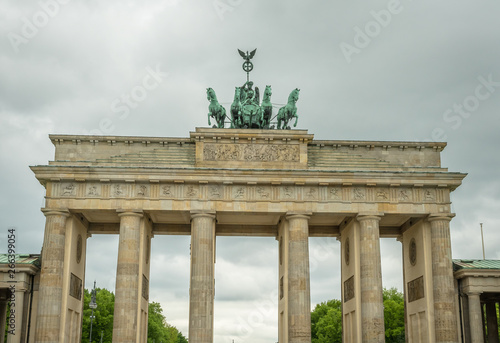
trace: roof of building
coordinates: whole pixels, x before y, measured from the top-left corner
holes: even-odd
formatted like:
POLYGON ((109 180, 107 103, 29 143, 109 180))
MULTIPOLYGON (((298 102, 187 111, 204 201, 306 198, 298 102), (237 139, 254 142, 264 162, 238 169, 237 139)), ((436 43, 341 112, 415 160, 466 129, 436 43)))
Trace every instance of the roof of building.
POLYGON ((484 259, 486 260, 479 259, 481 260, 465 259, 453 259, 453 267, 454 271, 465 269, 483 269, 491 270, 495 269, 500 270, 500 260, 490 260, 484 259))
MULTIPOLYGON (((15 254, 15 263, 18 264, 29 264, 34 265, 38 267, 40 267, 40 260, 41 258, 39 254, 15 254)), ((0 264, 8 264, 9 262, 8 254, 0 254, 0 264)))

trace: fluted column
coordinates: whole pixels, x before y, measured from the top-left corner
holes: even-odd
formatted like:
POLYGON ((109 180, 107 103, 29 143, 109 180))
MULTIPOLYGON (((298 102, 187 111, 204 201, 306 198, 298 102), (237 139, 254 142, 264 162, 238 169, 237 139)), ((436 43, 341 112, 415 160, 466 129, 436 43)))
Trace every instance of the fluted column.
POLYGON ((140 239, 140 225, 143 215, 141 212, 125 211, 119 213, 120 221, 120 228, 116 280, 113 330, 113 343, 126 342, 128 343, 136 341, 136 332, 140 329, 137 325, 140 280, 142 280, 142 275, 139 275, 140 239))
POLYGON ((450 228, 449 224, 454 214, 438 214, 432 215, 428 218, 431 225, 432 274, 433 278, 434 309, 435 327, 436 343, 458 342, 458 331, 454 289, 454 282, 452 262, 450 232, 450 228))
MULTIPOLYGON (((6 328, 6 324, 7 306, 7 301, 5 300, 0 300, 0 333, 5 333, 6 328)), ((4 343, 4 334, 0 334, 0 343, 4 343)))
POLYGON ((15 295, 15 308, 16 322, 15 335, 7 335, 7 343, 21 343, 25 335, 25 332, 22 332, 22 327, 24 315, 24 300, 25 290, 16 288, 15 295))
POLYGON ((488 343, 499 343, 498 320, 497 318, 496 305, 495 301, 491 300, 486 303, 487 330, 489 331, 487 332, 488 338, 488 343))
POLYGON ((311 317, 310 313, 311 309, 310 300, 310 280, 309 257, 308 243, 309 231, 308 225, 309 215, 289 213, 286 217, 288 221, 289 239, 288 256, 288 339, 290 343, 311 343, 311 317))
POLYGON ((42 263, 41 269, 39 289, 39 298, 37 318, 37 325, 35 335, 36 342, 59 342, 61 318, 61 312, 62 298, 65 246, 65 239, 66 223, 67 219, 70 215, 67 210, 56 210, 44 209, 43 211, 46 217, 44 240, 41 259, 42 263))
POLYGON ((215 226, 215 214, 212 212, 191 212, 191 264, 190 287, 189 328, 189 343, 213 343, 214 301, 215 287, 214 282, 215 226))
POLYGON ((377 215, 358 215, 357 219, 360 224, 360 271, 361 309, 362 331, 362 342, 385 342, 382 277, 381 272, 381 262, 379 232, 379 222, 381 217, 377 215))
POLYGON ((469 319, 470 325, 471 341, 475 343, 484 343, 483 330, 482 313, 481 309, 480 298, 480 293, 472 292, 467 293, 468 297, 469 309, 469 319))

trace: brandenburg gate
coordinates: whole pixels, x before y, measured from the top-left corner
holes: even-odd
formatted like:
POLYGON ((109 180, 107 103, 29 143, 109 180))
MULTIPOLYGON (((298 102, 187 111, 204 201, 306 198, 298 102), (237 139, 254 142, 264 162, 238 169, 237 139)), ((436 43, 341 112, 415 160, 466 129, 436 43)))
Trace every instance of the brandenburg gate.
POLYGON ((341 244, 342 306, 344 342, 384 342, 384 321, 380 250, 380 237, 398 238, 402 245, 407 338, 409 342, 458 342, 458 308, 455 299, 450 240, 451 192, 459 185, 466 174, 451 172, 441 166, 440 155, 446 143, 318 140, 306 130, 280 130, 241 128, 198 128, 184 138, 63 135, 49 135, 55 147, 55 158, 46 165, 30 167, 46 190, 44 213, 46 217, 36 330, 36 342, 80 342, 83 304, 82 288, 85 278, 86 241, 93 234, 119 234, 119 246, 117 258, 113 342, 146 342, 149 285, 154 276, 150 268, 150 243, 154 235, 191 235, 189 343, 212 343, 214 322, 214 288, 215 241, 217 236, 258 236, 275 237, 279 253, 278 305, 279 343, 311 343, 309 251, 308 237, 337 237, 341 244))

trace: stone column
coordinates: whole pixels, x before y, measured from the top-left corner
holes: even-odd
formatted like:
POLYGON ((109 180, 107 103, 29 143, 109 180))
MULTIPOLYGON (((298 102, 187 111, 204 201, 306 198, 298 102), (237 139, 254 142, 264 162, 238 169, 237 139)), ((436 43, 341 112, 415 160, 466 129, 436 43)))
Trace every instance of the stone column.
POLYGON ((61 315, 64 264, 66 220, 70 215, 67 210, 54 210, 46 209, 41 211, 43 211, 46 217, 46 221, 43 246, 41 259, 42 260, 39 289, 39 299, 37 315, 37 323, 35 337, 35 342, 59 342, 60 334, 61 315))
POLYGON ((191 212, 191 258, 190 293, 189 322, 189 343, 213 343, 214 304, 215 284, 214 276, 215 232, 215 213, 203 212, 191 212))
POLYGON ((497 316, 496 309, 496 305, 495 301, 490 301, 486 303, 487 330, 488 342, 489 343, 499 343, 498 321, 497 316))
POLYGON ((433 278, 434 309, 435 327, 436 343, 458 342, 458 327, 455 303, 454 284, 451 249, 450 230, 449 224, 454 214, 436 214, 429 217, 429 221, 431 225, 432 274, 433 278))
MULTIPOLYGON (((7 335, 7 343, 21 343, 26 333, 22 331, 24 318, 24 300, 25 290, 19 289, 16 288, 15 297, 15 308, 16 322, 15 335, 7 335)), ((19 283, 16 285, 19 286, 19 283)))
POLYGON ((0 300, 0 343, 4 343, 4 335, 6 328, 7 305, 7 301, 3 300, 0 300))
POLYGON ((113 342, 135 342, 137 330, 141 329, 137 325, 138 312, 139 282, 143 278, 139 273, 140 245, 140 224, 143 216, 142 212, 125 211, 118 214, 120 218, 120 230, 115 291, 114 319, 113 324, 113 342))
POLYGON ((310 281, 309 258, 308 242, 309 232, 308 225, 309 215, 289 213, 286 217, 288 224, 289 237, 288 256, 288 339, 290 343, 311 343, 311 317, 310 313, 311 309, 310 300, 310 281))
POLYGON ((484 343, 483 330, 483 326, 481 306, 480 299, 480 293, 470 292, 467 293, 468 297, 469 309, 469 319, 470 325, 471 341, 475 343, 484 343))
POLYGON ((377 215, 358 215, 357 218, 360 224, 360 276, 361 306, 362 342, 385 342, 383 295, 379 232, 379 222, 381 217, 377 215))

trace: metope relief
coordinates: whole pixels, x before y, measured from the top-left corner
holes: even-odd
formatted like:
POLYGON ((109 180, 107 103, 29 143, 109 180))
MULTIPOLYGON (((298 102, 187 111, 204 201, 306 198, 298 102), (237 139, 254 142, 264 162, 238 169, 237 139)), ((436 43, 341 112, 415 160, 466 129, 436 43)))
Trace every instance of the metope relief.
POLYGON ((334 200, 340 200, 342 199, 342 195, 341 188, 339 187, 331 187, 329 190, 328 195, 329 199, 334 200))
POLYGON ((113 184, 111 188, 111 196, 114 197, 125 197, 126 195, 126 186, 121 184, 113 184))
POLYGON ((305 199, 308 200, 317 200, 318 198, 318 192, 316 188, 310 187, 306 189, 305 194, 305 199))
POLYGON ((199 186, 197 185, 186 185, 184 188, 185 197, 189 198, 193 198, 198 197, 199 193, 199 186))
POLYGON ((145 197, 149 196, 149 186, 147 185, 136 185, 136 196, 139 197, 145 197))
POLYGON ((262 200, 267 200, 271 198, 271 190, 269 187, 263 186, 257 186, 255 192, 256 190, 256 198, 262 200))
POLYGON ((76 185, 73 183, 64 183, 62 184, 61 185, 61 195, 64 196, 76 196, 76 185))
POLYGON ((434 189, 424 189, 423 191, 424 197, 423 195, 423 200, 427 202, 434 202, 436 199, 436 193, 434 189))
POLYGON ((401 202, 407 202, 411 201, 411 191, 408 189, 405 188, 398 190, 398 200, 401 202))
POLYGON ((296 197, 295 192, 295 188, 291 186, 283 186, 280 191, 282 200, 294 200, 296 197))
POLYGON ((300 162, 300 151, 298 145, 274 145, 252 144, 217 144, 205 143, 203 149, 203 157, 205 161, 235 161, 258 162, 300 162))
POLYGON ((233 186, 232 193, 233 199, 239 200, 241 199, 245 199, 246 197, 246 187, 242 186, 235 186, 234 188, 233 186))
POLYGON ((86 196, 93 197, 97 197, 101 195, 101 185, 99 184, 88 184, 86 188, 86 196))
POLYGON ((214 186, 209 186, 209 198, 214 199, 218 199, 222 198, 222 187, 217 185, 212 185, 214 186))
POLYGON ((382 188, 378 188, 376 191, 376 200, 380 201, 389 200, 389 194, 387 189, 382 188))
POLYGON ((359 187, 355 187, 354 189, 353 187, 353 198, 354 200, 361 201, 366 199, 366 190, 363 188, 359 187))
POLYGON ((160 195, 163 197, 173 197, 174 193, 174 186, 172 185, 162 185, 160 188, 160 195))

